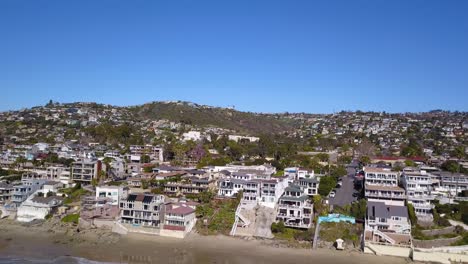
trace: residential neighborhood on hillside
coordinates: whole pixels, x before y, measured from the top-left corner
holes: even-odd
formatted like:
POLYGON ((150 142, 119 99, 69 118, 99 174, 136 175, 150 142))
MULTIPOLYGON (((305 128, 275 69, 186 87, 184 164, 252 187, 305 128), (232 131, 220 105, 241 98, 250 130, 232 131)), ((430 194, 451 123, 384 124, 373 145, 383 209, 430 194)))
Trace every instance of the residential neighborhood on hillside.
MULTIPOLYGON (((261 118, 279 123, 288 128, 275 131, 239 130, 195 120, 179 119, 166 112, 168 119, 146 119, 133 107, 116 107, 91 103, 64 104, 49 102, 46 106, 0 113, 0 191, 1 217, 25 223, 40 221, 58 221, 83 229, 96 228, 122 235, 134 233, 183 239, 192 234, 223 234, 227 236, 313 242, 313 248, 342 239, 350 248, 359 248, 367 253, 384 254, 388 248, 397 247, 403 255, 415 248, 467 245, 468 231, 463 229, 468 223, 468 160, 467 150, 468 113, 439 111, 397 114, 356 112, 341 112, 330 115, 292 114, 260 114, 244 113, 251 118, 261 118), (428 235, 438 228, 444 235, 428 235)), ((236 111, 231 109, 214 108, 183 102, 158 102, 214 111, 236 111)), ((229 121, 242 123, 243 119, 229 121)))

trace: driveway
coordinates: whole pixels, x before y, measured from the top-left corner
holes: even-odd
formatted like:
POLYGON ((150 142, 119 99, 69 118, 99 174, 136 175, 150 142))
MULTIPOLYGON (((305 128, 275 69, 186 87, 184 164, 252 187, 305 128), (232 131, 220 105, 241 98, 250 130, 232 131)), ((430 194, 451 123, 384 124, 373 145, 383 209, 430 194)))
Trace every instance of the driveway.
POLYGON ((354 180, 353 173, 349 173, 348 176, 341 177, 342 180, 342 184, 341 188, 336 188, 336 193, 335 197, 331 198, 329 198, 329 204, 332 205, 336 205, 342 207, 351 203, 357 200, 357 198, 352 196, 355 191, 354 186, 354 180))

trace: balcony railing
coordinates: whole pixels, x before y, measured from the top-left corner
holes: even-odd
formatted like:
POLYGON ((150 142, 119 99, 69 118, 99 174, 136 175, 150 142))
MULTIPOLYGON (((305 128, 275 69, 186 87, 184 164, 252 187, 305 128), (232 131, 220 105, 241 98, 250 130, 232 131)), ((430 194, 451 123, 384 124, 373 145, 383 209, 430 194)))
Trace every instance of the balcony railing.
POLYGON ((398 195, 390 194, 374 193, 370 193, 366 192, 365 195, 367 197, 381 197, 390 198, 401 199, 405 199, 408 197, 405 195, 398 195))
POLYGON ((288 222, 284 223, 284 225, 289 227, 304 228, 309 228, 310 226, 310 224, 298 223, 300 224, 294 223, 286 223, 288 222))

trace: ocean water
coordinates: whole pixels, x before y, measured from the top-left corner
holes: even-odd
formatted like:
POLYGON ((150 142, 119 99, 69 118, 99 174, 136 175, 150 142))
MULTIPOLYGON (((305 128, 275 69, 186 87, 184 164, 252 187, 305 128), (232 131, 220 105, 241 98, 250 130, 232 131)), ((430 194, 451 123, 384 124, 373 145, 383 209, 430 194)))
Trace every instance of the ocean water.
POLYGON ((12 257, 4 257, 0 256, 0 264, 115 264, 117 263, 106 262, 102 262, 92 261, 87 259, 75 257, 67 256, 58 257, 54 259, 36 259, 32 258, 12 257))

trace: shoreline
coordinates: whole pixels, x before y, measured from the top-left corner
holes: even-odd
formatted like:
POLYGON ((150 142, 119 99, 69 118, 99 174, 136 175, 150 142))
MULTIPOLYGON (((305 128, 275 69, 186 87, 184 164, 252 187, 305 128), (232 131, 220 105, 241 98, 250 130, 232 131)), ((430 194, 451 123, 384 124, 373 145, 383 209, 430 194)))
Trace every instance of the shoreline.
POLYGON ((267 241, 253 239, 249 240, 224 236, 203 236, 196 234, 191 234, 185 239, 181 239, 135 234, 122 236, 105 231, 93 229, 76 232, 63 225, 45 223, 28 226, 8 220, 0 220, 0 256, 14 256, 29 257, 41 259, 53 259, 65 256, 71 256, 95 261, 117 263, 236 263, 248 264, 267 263, 309 263, 313 262, 322 263, 377 263, 381 264, 406 263, 410 261, 403 258, 369 255, 353 251, 333 251, 329 249, 321 249, 317 250, 280 247, 276 247, 273 240, 267 241))

